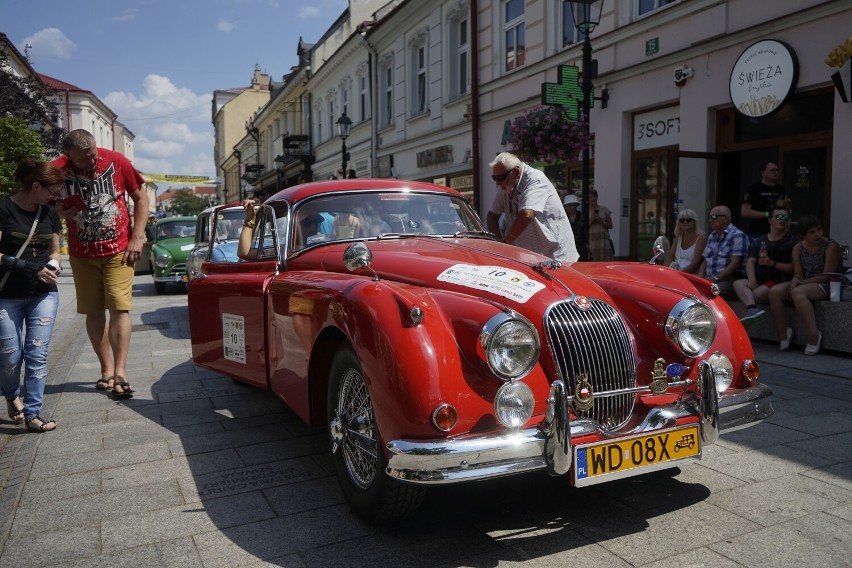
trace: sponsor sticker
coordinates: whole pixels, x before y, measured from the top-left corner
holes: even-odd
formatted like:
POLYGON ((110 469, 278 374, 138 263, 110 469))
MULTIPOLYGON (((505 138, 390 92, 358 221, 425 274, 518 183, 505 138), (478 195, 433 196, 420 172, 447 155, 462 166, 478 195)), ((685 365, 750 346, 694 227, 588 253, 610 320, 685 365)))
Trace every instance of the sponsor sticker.
POLYGON ((243 316, 222 313, 223 339, 224 359, 244 364, 246 363, 245 334, 245 326, 243 316))
POLYGON ((457 264, 438 274, 438 280, 444 282, 488 292, 513 300, 519 303, 524 303, 544 288, 544 284, 531 279, 522 273, 508 268, 496 266, 485 266, 462 264, 457 264))

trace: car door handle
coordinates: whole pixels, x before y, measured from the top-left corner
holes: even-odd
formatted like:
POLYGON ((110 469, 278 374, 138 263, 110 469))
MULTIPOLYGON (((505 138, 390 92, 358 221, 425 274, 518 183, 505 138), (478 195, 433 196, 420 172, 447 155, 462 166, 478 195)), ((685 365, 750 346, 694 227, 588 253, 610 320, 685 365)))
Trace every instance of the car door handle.
POLYGON ((207 275, 201 272, 199 272, 194 270, 190 272, 194 279, 203 279, 207 278, 207 275))

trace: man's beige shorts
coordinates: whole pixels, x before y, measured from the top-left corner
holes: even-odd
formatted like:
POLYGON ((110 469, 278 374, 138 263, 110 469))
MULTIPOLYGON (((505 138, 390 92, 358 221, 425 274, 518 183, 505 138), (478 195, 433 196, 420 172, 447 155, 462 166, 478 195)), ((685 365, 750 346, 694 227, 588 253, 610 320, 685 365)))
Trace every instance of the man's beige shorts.
POLYGON ((101 312, 105 309, 124 311, 130 311, 132 307, 132 288, 134 276, 134 267, 123 264, 124 252, 115 255, 97 258, 86 258, 71 256, 70 261, 76 290, 77 312, 83 314, 91 314, 101 312))

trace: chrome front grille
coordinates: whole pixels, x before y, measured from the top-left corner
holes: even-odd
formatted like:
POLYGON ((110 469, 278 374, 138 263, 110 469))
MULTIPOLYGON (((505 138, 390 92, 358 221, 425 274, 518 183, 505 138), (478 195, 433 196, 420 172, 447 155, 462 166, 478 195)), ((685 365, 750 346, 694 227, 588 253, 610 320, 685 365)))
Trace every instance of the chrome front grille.
MULTIPOLYGON (((544 321, 548 341, 561 377, 567 387, 569 394, 574 395, 578 374, 585 374, 592 387, 593 393, 634 387, 636 383, 635 363, 627 330, 618 313, 606 302, 599 300, 590 300, 590 306, 585 309, 581 308, 572 300, 552 305, 544 321)), ((575 411, 578 417, 595 421, 604 429, 615 430, 629 419, 636 399, 632 393, 610 397, 595 399, 592 407, 585 411, 575 411)))

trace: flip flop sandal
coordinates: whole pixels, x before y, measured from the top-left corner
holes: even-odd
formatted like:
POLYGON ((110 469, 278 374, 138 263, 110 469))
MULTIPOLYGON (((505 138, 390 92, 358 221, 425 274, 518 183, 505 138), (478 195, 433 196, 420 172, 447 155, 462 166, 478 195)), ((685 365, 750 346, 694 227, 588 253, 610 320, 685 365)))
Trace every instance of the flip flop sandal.
POLYGON ((10 420, 15 423, 19 424, 24 421, 24 407, 22 403, 20 408, 16 405, 21 402, 19 397, 6 397, 7 409, 10 420))
POLYGON ((56 427, 56 422, 53 420, 46 420, 38 415, 26 421, 26 426, 27 430, 34 432, 42 433, 54 430, 56 427), (32 424, 37 421, 40 423, 36 425, 32 424), (48 426, 52 425, 52 427, 48 426))
POLYGON ((120 376, 116 376, 115 379, 113 391, 113 395, 118 398, 130 398, 135 391, 130 385, 124 378, 120 376), (121 392, 116 391, 116 387, 121 388, 121 392))
POLYGON ((113 387, 108 383, 115 381, 113 377, 101 377, 96 383, 96 389, 101 390, 112 390, 113 387))

